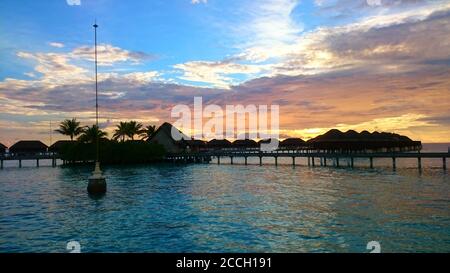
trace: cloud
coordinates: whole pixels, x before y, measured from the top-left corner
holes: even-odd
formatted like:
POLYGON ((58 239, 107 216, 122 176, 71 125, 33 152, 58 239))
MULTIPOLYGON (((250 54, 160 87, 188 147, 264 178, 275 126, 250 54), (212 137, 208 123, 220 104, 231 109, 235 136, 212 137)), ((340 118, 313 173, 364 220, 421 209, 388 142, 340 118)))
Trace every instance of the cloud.
POLYGON ((29 82, 30 86, 37 84, 47 84, 53 86, 67 83, 72 81, 75 79, 80 81, 84 81, 88 78, 86 76, 87 70, 82 67, 75 65, 70 63, 70 59, 68 55, 63 53, 40 53, 18 52, 17 56, 24 59, 29 59, 34 61, 38 64, 34 68, 35 72, 39 72, 42 76, 39 82, 33 81, 29 82))
MULTIPOLYGON (((105 66, 110 66, 118 62, 130 62, 136 64, 138 64, 145 60, 149 60, 153 57, 143 52, 135 51, 131 51, 127 50, 107 44, 99 44, 97 47, 98 60, 98 64, 105 66)), ((71 53, 72 57, 86 60, 90 61, 94 61, 95 57, 94 52, 95 50, 93 46, 82 46, 74 49, 71 53)))
POLYGON ((424 68, 428 64, 436 65, 450 59, 449 45, 450 29, 450 5, 432 4, 416 9, 408 9, 392 12, 383 13, 365 18, 349 24, 331 27, 323 27, 302 33, 300 28, 290 16, 298 1, 282 1, 270 1, 259 4, 249 22, 239 29, 239 35, 250 38, 252 42, 244 42, 239 53, 219 61, 198 60, 175 65, 175 68, 182 71, 180 79, 208 84, 215 87, 226 88, 257 77, 284 75, 290 76, 309 75, 354 69, 369 70, 375 73, 386 72, 396 73, 424 68), (277 28, 268 27, 272 25, 277 28))
POLYGON ((245 19, 236 26, 232 27, 231 30, 237 37, 245 37, 245 40, 235 47, 243 51, 233 56, 219 61, 200 60, 187 62, 173 66, 184 73, 178 78, 184 80, 210 84, 208 85, 221 88, 228 88, 232 85, 238 84, 249 79, 269 74, 271 69, 269 64, 261 64, 269 59, 285 55, 289 50, 289 43, 293 43, 302 29, 301 25, 297 24, 291 17, 292 10, 298 5, 299 0, 270 0, 261 2, 255 1, 243 4, 239 12, 245 11, 242 15, 245 19))
POLYGON ((207 2, 207 0, 191 0, 191 3, 194 4, 198 4, 202 3, 206 4, 207 2))
POLYGON ((361 69, 372 70, 376 72, 386 71, 395 72, 423 68, 422 64, 435 60, 450 59, 448 48, 450 29, 448 25, 450 18, 450 4, 445 5, 432 5, 422 9, 405 11, 366 18, 355 23, 334 27, 322 28, 302 34, 294 44, 286 45, 281 60, 274 65, 273 75, 294 75, 323 73, 331 71, 344 70, 357 67, 361 69))
POLYGON ((235 28, 235 34, 240 37, 247 37, 237 46, 243 49, 241 56, 251 61, 261 62, 284 55, 289 45, 295 42, 300 34, 303 30, 303 25, 292 18, 292 12, 299 3, 299 0, 270 0, 261 2, 255 1, 246 9, 251 11, 243 16, 247 19, 235 28))
MULTIPOLYGON (((192 105, 194 96, 203 96, 204 103, 221 105, 232 104, 280 104, 281 115, 280 122, 283 134, 289 136, 311 137, 330 128, 338 127, 343 130, 354 129, 384 130, 405 133, 413 138, 428 141, 443 141, 448 134, 444 134, 450 127, 445 117, 449 116, 450 103, 447 98, 449 93, 450 80, 448 76, 450 69, 435 68, 422 71, 397 73, 394 77, 391 73, 375 74, 365 71, 355 70, 351 73, 323 73, 319 75, 282 76, 259 78, 231 87, 227 90, 214 88, 203 88, 159 81, 160 75, 155 71, 124 73, 100 73, 99 78, 99 97, 101 121, 117 121, 125 119, 141 119, 153 123, 164 121, 173 121, 170 116, 170 109, 177 104, 192 105), (413 128, 422 127, 422 132, 413 128)), ((0 104, 6 106, 1 112, 32 116, 41 115, 60 115, 66 117, 76 116, 86 124, 94 121, 94 91, 92 80, 84 82, 76 80, 55 86, 44 84, 38 80, 24 81, 10 79, 0 83, 0 104)))
POLYGON ((81 5, 81 0, 66 0, 66 3, 71 6, 77 5, 77 6, 81 5))
POLYGON ((64 44, 62 43, 54 42, 50 42, 49 45, 53 47, 59 48, 63 48, 64 46, 64 44))
MULTIPOLYGON (((40 85, 56 86, 68 84, 74 81, 81 83, 89 82, 92 80, 91 69, 94 58, 94 51, 92 47, 86 46, 81 46, 71 51, 54 53, 55 52, 41 53, 43 52, 34 53, 19 51, 16 55, 22 59, 30 60, 36 63, 34 67, 34 72, 27 72, 26 75, 35 79, 31 81, 27 81, 11 79, 7 79, 1 84, 10 86, 11 89, 20 88, 26 86, 30 88, 40 85), (39 74, 39 79, 36 74, 39 74)), ((107 44, 98 45, 98 62, 100 66, 113 66, 119 64, 129 64, 133 65, 140 64, 151 57, 145 53, 126 50, 107 44)), ((154 72, 138 72, 140 73, 130 74, 129 77, 133 77, 138 80, 147 80, 151 78, 157 78, 158 74, 151 74, 154 72)))
POLYGON ((234 82, 233 78, 226 75, 237 74, 255 75, 264 71, 264 66, 237 63, 230 60, 226 60, 215 62, 207 61, 194 61, 175 65, 174 68, 181 70, 183 74, 180 78, 184 80, 212 84, 212 86, 228 89, 234 82))

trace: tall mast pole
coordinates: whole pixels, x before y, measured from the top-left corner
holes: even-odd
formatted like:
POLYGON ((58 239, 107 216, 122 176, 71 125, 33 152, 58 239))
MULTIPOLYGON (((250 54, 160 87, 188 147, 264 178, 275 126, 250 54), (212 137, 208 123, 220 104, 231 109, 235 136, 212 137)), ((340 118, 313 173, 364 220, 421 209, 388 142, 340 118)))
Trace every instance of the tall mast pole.
POLYGON ((89 181, 87 189, 90 194, 104 194, 106 191, 106 181, 105 176, 104 178, 100 169, 99 156, 99 137, 98 132, 99 134, 98 117, 98 88, 97 65, 97 30, 98 24, 97 26, 96 21, 93 26, 94 27, 95 43, 95 84, 96 106, 96 125, 97 129, 96 142, 96 159, 95 168, 93 172, 91 177, 89 177, 89 181))
MULTIPOLYGON (((97 66, 97 30, 98 24, 97 26, 96 21, 93 26, 94 27, 95 45, 95 83, 96 103, 96 126, 98 131, 99 131, 98 120, 98 85, 97 66)), ((96 141, 96 162, 99 162, 99 139, 98 134, 97 132, 96 141)))

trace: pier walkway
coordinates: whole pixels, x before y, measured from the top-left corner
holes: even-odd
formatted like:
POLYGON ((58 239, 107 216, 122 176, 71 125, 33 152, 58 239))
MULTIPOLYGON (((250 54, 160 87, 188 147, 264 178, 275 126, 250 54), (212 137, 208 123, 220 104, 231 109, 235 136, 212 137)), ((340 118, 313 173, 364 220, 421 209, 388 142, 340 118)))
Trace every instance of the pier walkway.
POLYGON ((40 160, 52 160, 52 167, 56 167, 57 163, 57 159, 60 159, 60 156, 57 154, 47 153, 49 154, 38 154, 18 155, 10 155, 4 156, 6 155, 0 155, 0 169, 3 169, 4 165, 4 161, 17 161, 19 162, 19 166, 21 169, 22 165, 22 161, 29 160, 37 161, 36 162, 36 167, 39 167, 40 160))
MULTIPOLYGON (((418 168, 422 168, 422 159, 438 158, 442 159, 442 165, 443 169, 447 168, 446 164, 447 158, 450 158, 450 153, 440 152, 388 152, 344 153, 317 152, 311 151, 289 151, 281 150, 269 152, 264 152, 256 150, 217 150, 213 151, 207 151, 186 153, 168 154, 164 158, 170 162, 210 163, 214 157, 217 161, 217 164, 220 164, 221 158, 229 158, 232 165, 234 158, 244 158, 244 164, 247 165, 249 157, 254 157, 259 158, 259 165, 263 165, 263 158, 273 158, 276 166, 278 163, 278 158, 292 158, 292 165, 295 166, 297 158, 306 158, 309 166, 315 166, 319 164, 322 166, 327 166, 327 161, 332 159, 335 166, 339 167, 342 159, 347 161, 349 167, 354 167, 354 160, 364 158, 368 160, 370 168, 374 168, 374 159, 391 159, 393 170, 396 166, 397 160, 407 158, 412 158, 417 159, 417 164, 418 168)), ((57 167, 57 161, 61 157, 57 154, 38 154, 36 155, 18 155, 0 156, 0 169, 3 169, 4 161, 19 161, 19 167, 22 167, 22 161, 27 160, 32 160, 36 161, 36 166, 39 167, 39 160, 52 160, 52 166, 57 167)))
POLYGON ((275 165, 278 165, 278 158, 292 158, 292 165, 295 166, 297 158, 306 158, 309 166, 314 166, 317 164, 316 159, 320 159, 319 165, 323 166, 327 166, 327 160, 334 160, 335 165, 339 168, 341 159, 347 159, 350 167, 354 167, 354 159, 366 158, 369 162, 371 168, 374 167, 373 162, 375 158, 391 159, 393 168, 395 170, 397 160, 405 158, 416 158, 418 163, 418 168, 422 168, 422 159, 429 158, 441 158, 443 169, 446 169, 446 159, 450 157, 450 153, 440 152, 428 152, 424 153, 416 152, 377 152, 355 153, 338 153, 306 151, 288 151, 280 150, 269 152, 264 152, 256 150, 219 150, 215 151, 207 151, 194 153, 172 154, 166 155, 166 160, 174 162, 211 162, 213 157, 217 160, 217 164, 220 164, 221 158, 229 158, 232 165, 233 163, 233 158, 244 158, 245 165, 247 166, 248 158, 253 157, 259 158, 259 165, 262 165, 262 159, 267 157, 274 158, 275 165))

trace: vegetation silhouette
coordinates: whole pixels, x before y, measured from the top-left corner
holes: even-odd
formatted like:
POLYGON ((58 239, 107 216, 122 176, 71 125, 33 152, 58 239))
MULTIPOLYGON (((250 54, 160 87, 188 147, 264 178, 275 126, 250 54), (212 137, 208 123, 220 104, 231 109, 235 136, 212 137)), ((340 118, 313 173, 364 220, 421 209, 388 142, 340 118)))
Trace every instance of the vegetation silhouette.
POLYGON ((57 132, 61 134, 69 136, 72 141, 74 137, 75 137, 83 133, 84 129, 85 128, 80 126, 80 122, 77 121, 76 118, 68 119, 67 119, 63 121, 59 124, 59 128, 54 131, 57 132))

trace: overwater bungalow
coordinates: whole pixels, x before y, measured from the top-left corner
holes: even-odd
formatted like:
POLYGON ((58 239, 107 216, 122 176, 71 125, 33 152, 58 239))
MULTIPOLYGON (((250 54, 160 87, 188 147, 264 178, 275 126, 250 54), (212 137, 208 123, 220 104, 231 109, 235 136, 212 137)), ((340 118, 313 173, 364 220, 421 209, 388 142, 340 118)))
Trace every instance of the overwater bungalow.
POLYGON ((204 151, 207 149, 207 142, 202 140, 192 139, 190 140, 181 140, 179 144, 180 145, 187 151, 193 152, 197 152, 204 151))
POLYGON ((19 141, 10 147, 9 150, 10 154, 17 155, 32 155, 46 153, 48 148, 49 147, 40 141, 36 140, 21 140, 23 141, 19 141))
POLYGON ((225 139, 211 139, 207 144, 207 149, 211 150, 215 150, 230 149, 232 145, 231 142, 225 139))
POLYGON ((160 145, 164 146, 165 150, 170 153, 177 153, 185 151, 187 145, 185 141, 191 140, 191 138, 182 133, 182 132, 169 123, 165 122, 157 129, 153 135, 149 140, 150 143, 160 144, 160 145), (172 134, 177 134, 177 137, 181 140, 175 140, 172 134))
POLYGON ((305 141, 300 138, 287 138, 280 142, 279 147, 280 150, 298 150, 305 149, 306 143, 305 141))
POLYGON ((59 140, 52 144, 48 149, 48 151, 54 153, 58 153, 60 152, 62 147, 69 144, 73 143, 76 141, 66 140, 59 140))
POLYGON ((0 155, 4 155, 6 152, 7 147, 1 143, 0 144, 0 155))
POLYGON ((375 132, 371 133, 367 131, 363 131, 359 133, 353 130, 349 130, 346 132, 342 132, 336 129, 332 129, 324 134, 312 139, 307 142, 311 149, 329 152, 352 152, 375 151, 391 152, 394 151, 419 151, 422 147, 420 141, 414 141, 407 137, 398 134, 381 132, 375 132))
POLYGON ((255 141, 251 139, 237 139, 239 140, 235 140, 232 144, 232 147, 236 149, 257 149, 259 148, 259 144, 255 141))

